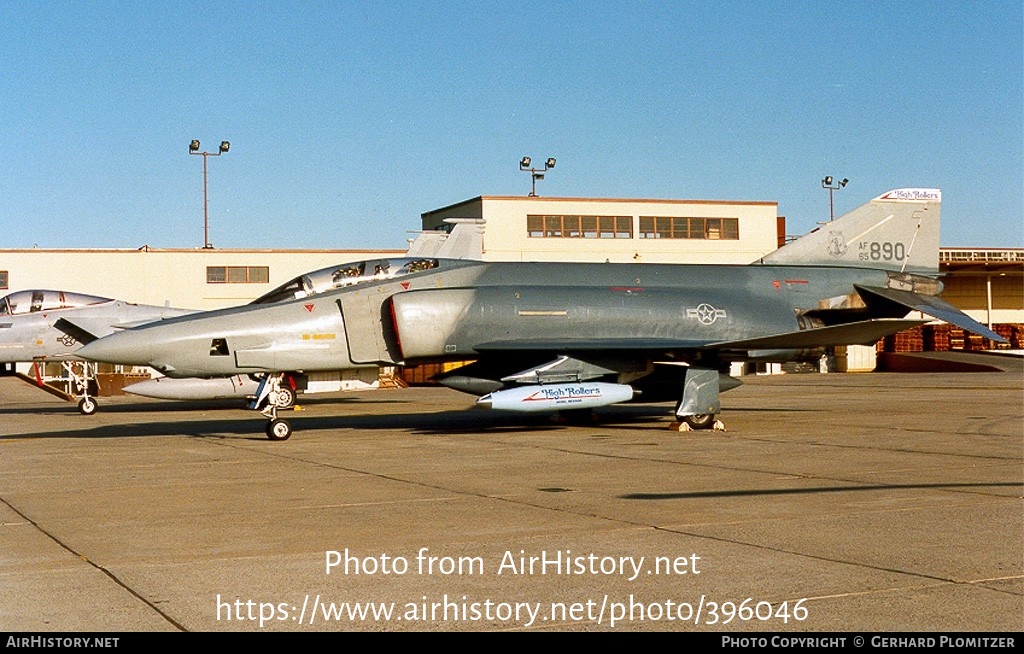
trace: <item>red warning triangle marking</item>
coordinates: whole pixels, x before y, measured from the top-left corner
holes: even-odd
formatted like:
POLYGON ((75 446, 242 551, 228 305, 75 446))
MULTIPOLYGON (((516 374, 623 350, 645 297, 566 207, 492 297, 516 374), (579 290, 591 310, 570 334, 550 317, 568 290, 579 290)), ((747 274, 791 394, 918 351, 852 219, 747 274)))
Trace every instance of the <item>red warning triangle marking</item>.
POLYGON ((408 290, 411 284, 409 283, 411 282, 401 282, 401 285, 404 290, 408 290))
POLYGON ((315 308, 315 304, 309 303, 311 304, 305 304, 304 306, 308 312, 312 312, 315 308))

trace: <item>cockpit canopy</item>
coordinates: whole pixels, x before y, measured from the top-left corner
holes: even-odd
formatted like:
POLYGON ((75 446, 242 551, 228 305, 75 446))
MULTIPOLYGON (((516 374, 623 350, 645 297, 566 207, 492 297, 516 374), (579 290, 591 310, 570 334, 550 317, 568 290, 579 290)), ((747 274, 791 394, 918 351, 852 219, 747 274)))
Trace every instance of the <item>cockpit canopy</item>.
POLYGON ((51 290, 25 290, 9 294, 0 299, 0 315, 18 315, 52 310, 82 307, 112 301, 108 298, 77 293, 51 290))
POLYGON ((439 267, 439 260, 428 258, 392 258, 346 263, 311 272, 297 277, 254 300, 251 304, 270 304, 307 297, 347 286, 378 280, 390 279, 439 267))

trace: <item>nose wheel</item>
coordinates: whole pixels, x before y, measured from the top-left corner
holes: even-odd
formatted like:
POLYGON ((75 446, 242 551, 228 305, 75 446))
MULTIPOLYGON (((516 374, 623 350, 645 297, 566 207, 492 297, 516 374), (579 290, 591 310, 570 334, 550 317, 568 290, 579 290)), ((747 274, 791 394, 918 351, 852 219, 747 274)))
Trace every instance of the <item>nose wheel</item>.
POLYGON ((93 415, 97 410, 98 406, 96 402, 93 398, 86 396, 81 399, 78 404, 78 408, 81 414, 86 415, 93 415))
POLYGON ((90 388, 96 377, 97 364, 87 362, 65 361, 61 364, 65 371, 69 394, 74 394, 79 398, 78 409, 82 415, 94 415, 98 409, 98 404, 94 397, 90 397, 90 388), (81 372, 77 369, 80 364, 81 372))
POLYGON ((266 432, 267 436, 270 440, 277 441, 287 440, 292 435, 292 427, 286 420, 278 418, 273 418, 267 423, 266 432))
POLYGON ((269 374, 261 381, 256 397, 251 408, 263 407, 261 413, 267 417, 266 435, 270 440, 277 441, 287 440, 292 435, 292 428, 289 422, 278 417, 278 410, 294 402, 294 392, 289 388, 282 385, 283 374, 269 374))

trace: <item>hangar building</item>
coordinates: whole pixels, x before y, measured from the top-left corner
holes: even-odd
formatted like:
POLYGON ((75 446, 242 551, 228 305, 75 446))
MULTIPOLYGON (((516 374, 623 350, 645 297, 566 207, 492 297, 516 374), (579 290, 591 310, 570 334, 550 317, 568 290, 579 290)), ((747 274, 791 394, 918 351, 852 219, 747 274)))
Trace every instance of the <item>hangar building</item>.
POLYGON ((785 239, 785 219, 777 216, 778 202, 755 202, 704 200, 615 199, 495 196, 482 196, 421 214, 423 230, 444 230, 455 221, 478 221, 482 232, 482 259, 490 261, 548 261, 674 263, 716 263, 747 264, 780 247, 785 239))

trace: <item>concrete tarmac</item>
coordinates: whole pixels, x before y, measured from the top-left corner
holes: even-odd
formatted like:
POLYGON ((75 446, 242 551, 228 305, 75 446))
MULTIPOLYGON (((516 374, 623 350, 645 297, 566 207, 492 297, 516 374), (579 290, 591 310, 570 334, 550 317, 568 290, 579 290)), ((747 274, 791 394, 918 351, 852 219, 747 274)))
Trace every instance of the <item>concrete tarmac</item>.
POLYGON ((232 402, 184 403, 102 397, 99 414, 82 417, 74 406, 13 378, 0 378, 0 631, 651 630, 734 632, 1022 632, 1024 620, 1024 378, 1017 373, 789 375, 745 379, 746 385, 723 395, 724 432, 673 432, 670 405, 606 407, 593 424, 558 424, 543 418, 469 409, 473 398, 444 389, 424 388, 301 397, 302 410, 288 415, 296 430, 289 442, 267 441, 262 418, 232 402))

